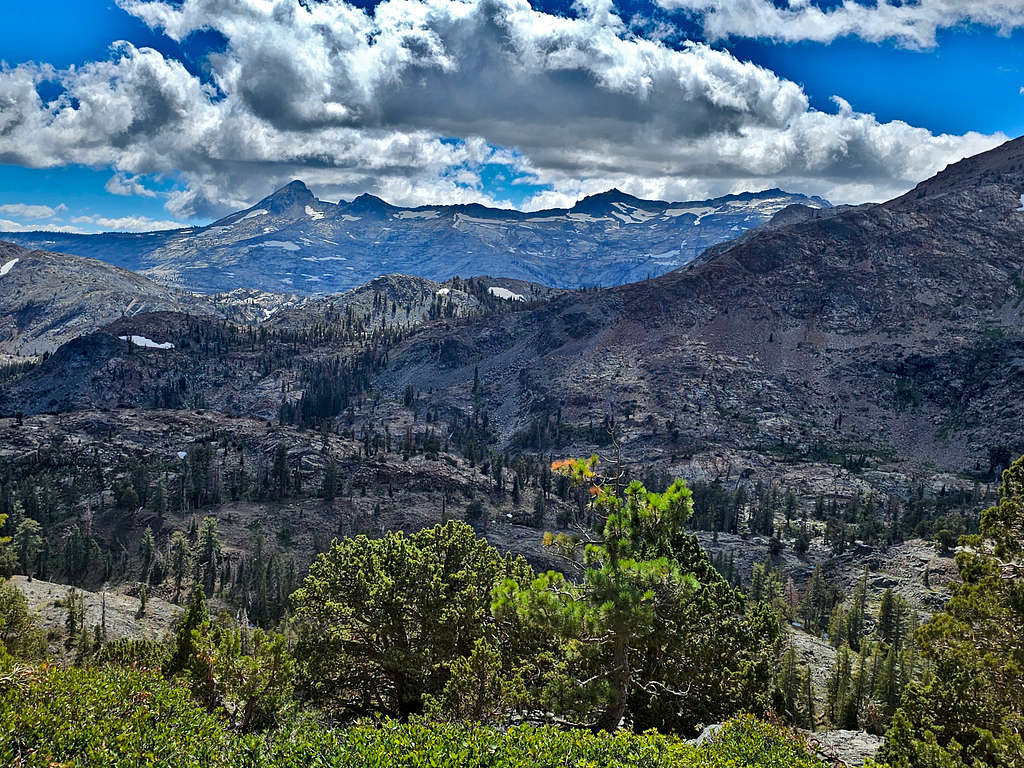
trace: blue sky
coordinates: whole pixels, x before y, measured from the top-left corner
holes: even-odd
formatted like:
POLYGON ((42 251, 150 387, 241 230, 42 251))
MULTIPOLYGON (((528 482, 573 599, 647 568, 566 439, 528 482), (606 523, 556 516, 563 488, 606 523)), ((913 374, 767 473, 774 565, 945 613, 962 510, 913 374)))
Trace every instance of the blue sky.
MULTIPOLYGON (((290 16, 270 15, 263 0, 244 0, 252 19, 241 25, 226 1, 200 0, 163 4, 138 1, 128 10, 109 0, 41 0, 35 3, 5 3, 0 11, 0 114, 16 111, 2 90, 33 82, 40 99, 15 148, 0 144, 0 228, 145 229, 205 221, 256 200, 293 176, 301 176, 322 197, 332 200, 368 191, 400 204, 476 201, 530 208, 561 204, 614 183, 638 195, 686 198, 773 185, 848 201, 891 195, 951 160, 1024 133, 1024 31, 1008 18, 1002 31, 973 21, 966 1, 965 19, 938 20, 933 44, 922 46, 897 36, 879 41, 874 26, 827 41, 799 38, 802 32, 749 30, 726 18, 727 37, 714 32, 700 1, 533 4, 533 14, 519 14, 513 0, 499 13, 480 7, 481 20, 461 36, 428 21, 416 25, 417 36, 444 46, 445 65, 440 54, 409 47, 425 63, 381 62, 380 49, 353 50, 352 63, 338 64, 337 40, 361 24, 383 39, 396 25, 370 15, 354 23, 340 0, 308 21, 298 5, 290 16), (546 62, 520 61, 509 76, 479 51, 480 30, 508 24, 530 44, 549 53, 546 62), (591 58, 609 63, 566 66, 561 59, 587 49, 587 36, 605 38, 591 58), (715 80, 702 80, 711 54, 691 48, 692 41, 710 45, 715 80), (317 52, 325 40, 315 30, 335 24, 329 55, 317 52), (735 89, 739 108, 719 103, 722 83, 735 89), (643 82, 655 82, 636 110, 629 101, 643 82), (828 159, 813 158, 815 142, 829 147, 828 159), (732 139, 756 136, 756 153, 732 139), (134 47, 112 51, 111 44, 122 39, 134 47), (296 50, 309 57, 302 68, 294 63, 296 50), (552 15, 572 23, 559 31, 552 15), (833 96, 850 105, 845 114, 833 96), (559 103, 546 103, 554 89, 559 103)), ((450 12, 444 0, 423 0, 436 15, 450 12)), ((773 5, 793 14, 784 0, 773 5)))

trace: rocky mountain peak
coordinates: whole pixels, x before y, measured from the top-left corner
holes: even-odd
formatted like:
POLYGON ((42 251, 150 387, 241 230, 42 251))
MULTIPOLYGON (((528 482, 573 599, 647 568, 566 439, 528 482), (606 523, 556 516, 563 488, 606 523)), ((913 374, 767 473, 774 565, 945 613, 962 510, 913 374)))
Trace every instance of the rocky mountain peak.
POLYGON ((918 185, 905 195, 891 202, 898 207, 922 199, 949 193, 954 193, 993 184, 1007 188, 1006 195, 1024 195, 1024 137, 1019 137, 983 153, 969 157, 949 165, 942 171, 918 185))
POLYGON ((367 193, 363 193, 352 200, 347 206, 349 212, 362 214, 369 213, 386 213, 395 208, 384 200, 374 195, 367 193))
POLYGON ((612 188, 604 192, 587 196, 578 201, 572 208, 572 212, 585 213, 605 212, 616 203, 622 203, 638 207, 646 207, 659 201, 647 201, 628 194, 616 188, 612 188))
POLYGON ((257 204, 256 208, 266 209, 272 213, 282 213, 297 206, 303 207, 318 201, 302 180, 294 180, 277 190, 257 204))

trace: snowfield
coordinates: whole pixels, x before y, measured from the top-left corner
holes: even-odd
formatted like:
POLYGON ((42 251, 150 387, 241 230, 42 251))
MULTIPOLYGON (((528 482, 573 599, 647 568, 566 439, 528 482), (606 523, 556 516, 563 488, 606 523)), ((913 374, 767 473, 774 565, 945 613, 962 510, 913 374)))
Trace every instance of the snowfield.
POLYGON ((295 243, 290 241, 267 240, 254 245, 254 247, 277 247, 292 252, 300 250, 300 246, 295 243))
POLYGON ((123 341, 130 341, 137 346, 149 348, 166 350, 174 348, 174 344, 169 342, 158 343, 144 336, 136 335, 129 336, 120 336, 119 339, 123 341))
POLYGON ((0 276, 3 276, 9 273, 14 266, 20 259, 19 258, 15 258, 7 262, 0 266, 0 276))
POLYGON ((524 296, 502 287, 494 286, 488 288, 488 293, 500 299, 518 301, 524 301, 526 300, 524 296))

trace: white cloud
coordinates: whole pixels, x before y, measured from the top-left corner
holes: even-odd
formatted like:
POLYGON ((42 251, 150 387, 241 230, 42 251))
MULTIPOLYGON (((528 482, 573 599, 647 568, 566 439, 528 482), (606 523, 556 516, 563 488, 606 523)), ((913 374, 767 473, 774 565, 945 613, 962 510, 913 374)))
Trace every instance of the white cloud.
POLYGON ((65 206, 61 205, 56 208, 44 205, 37 205, 19 203, 0 205, 0 213, 22 218, 35 220, 52 218, 59 212, 65 210, 65 206))
POLYGON ((214 85, 205 85, 180 63, 151 49, 116 43, 109 59, 62 71, 30 64, 0 70, 0 162, 49 168, 74 163, 115 169, 107 188, 137 194, 138 175, 177 173, 186 186, 168 196, 166 208, 175 217, 210 217, 249 206, 281 182, 301 177, 324 199, 350 198, 366 190, 399 204, 478 201, 493 204, 479 178, 482 163, 503 162, 551 189, 529 202, 529 208, 616 186, 635 194, 680 199, 779 185, 845 200, 848 193, 878 198, 897 194, 951 162, 1001 142, 1003 135, 938 136, 900 122, 881 123, 838 100, 834 114, 812 110, 801 87, 764 68, 694 42, 677 50, 629 31, 607 0, 587 0, 575 19, 538 12, 524 0, 385 0, 369 13, 339 0, 300 5, 296 0, 184 0, 180 3, 120 0, 126 10, 179 41, 199 29, 216 29, 227 39, 227 48, 207 61, 214 85), (64 90, 55 100, 43 104, 36 85, 55 79, 64 90))
POLYGON ((138 196, 152 198, 157 196, 156 192, 148 188, 136 177, 120 173, 116 173, 109 178, 105 184, 106 191, 117 196, 138 196))
POLYGON ((143 216, 112 217, 96 216, 76 216, 71 219, 74 224, 83 225, 90 231, 146 232, 160 230, 181 228, 183 225, 179 222, 168 220, 156 220, 143 216))
POLYGON ((83 230, 77 227, 48 223, 44 225, 39 224, 29 225, 19 222, 0 218, 0 233, 7 232, 27 232, 38 231, 42 229, 52 232, 81 233, 83 230))
POLYGON ((908 48, 930 48, 936 46, 936 31, 966 24, 975 24, 996 28, 1002 35, 1024 26, 1024 2, 1018 0, 882 0, 870 3, 847 0, 825 11, 806 0, 789 0, 788 6, 781 7, 769 0, 656 0, 662 7, 692 12, 700 17, 706 35, 713 40, 731 37, 765 38, 785 42, 814 41, 827 43, 841 37, 854 36, 873 42, 892 40, 908 48))

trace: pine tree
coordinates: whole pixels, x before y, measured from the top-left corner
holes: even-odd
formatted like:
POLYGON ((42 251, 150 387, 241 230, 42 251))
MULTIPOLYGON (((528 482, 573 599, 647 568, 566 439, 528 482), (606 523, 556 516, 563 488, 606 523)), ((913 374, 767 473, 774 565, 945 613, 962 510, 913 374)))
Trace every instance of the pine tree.
POLYGON ((200 584, 195 584, 186 611, 176 630, 173 654, 164 662, 163 672, 165 676, 172 677, 190 669, 196 653, 195 637, 193 631, 201 628, 209 622, 209 615, 203 590, 200 584))
POLYGON ((848 695, 842 706, 840 726, 848 730, 857 730, 859 727, 861 706, 864 704, 869 687, 868 643, 863 643, 860 652, 856 669, 849 687, 848 695))
POLYGON ((817 633, 826 629, 831 610, 827 604, 828 596, 820 562, 815 568, 809 581, 799 609, 799 614, 807 631, 817 633))
POLYGON ((205 516, 200 527, 198 537, 198 552, 197 563, 201 571, 201 580, 205 589, 213 593, 217 572, 217 560, 220 553, 221 545, 218 533, 218 524, 216 518, 205 516))
POLYGON ((859 651, 862 638, 864 634, 864 629, 867 595, 867 579, 868 571, 866 566, 853 596, 852 606, 846 620, 846 640, 852 650, 859 651))
POLYGON ((891 589, 887 589, 883 595, 880 605, 876 633, 877 637, 883 642, 899 651, 902 646, 905 635, 907 617, 909 613, 909 608, 902 597, 894 593, 891 589))
POLYGON ((30 517, 25 517, 18 526, 14 535, 14 545, 22 572, 30 583, 35 572, 39 556, 43 549, 44 543, 39 522, 30 517))
POLYGON ((831 645, 837 649, 847 644, 848 634, 848 613, 843 611, 842 606, 838 604, 833 608, 828 627, 828 639, 831 645))
POLYGON ((175 531, 170 541, 170 554, 171 570, 175 583, 174 603, 178 601, 183 580, 189 571, 192 555, 191 548, 188 540, 181 531, 175 531))
POLYGON ((337 461, 332 455, 328 460, 325 466, 324 475, 321 491, 322 498, 328 501, 332 501, 335 497, 337 492, 338 468, 337 461))
MULTIPOLYGON (((507 582, 500 586, 493 605, 499 620, 553 628, 566 658, 575 657, 571 678, 565 681, 562 707, 584 715, 591 728, 613 731, 628 717, 634 729, 687 730, 721 715, 725 701, 709 691, 730 689, 731 709, 764 706, 763 694, 772 687, 770 661, 782 636, 777 618, 762 605, 747 606, 738 591, 731 588, 684 526, 693 511, 691 491, 678 479, 662 493, 654 493, 635 480, 622 490, 619 467, 606 479, 596 474, 597 456, 554 463, 552 468, 585 494, 584 512, 602 523, 600 542, 587 544, 579 580, 576 584, 555 571, 542 575, 525 587, 507 582), (690 692, 682 708, 678 693, 699 685, 705 693, 690 692), (741 656, 747 672, 739 673, 735 665, 741 656)), ((574 563, 580 542, 564 534, 545 538, 574 563)))
POLYGON ((834 724, 841 725, 843 711, 849 694, 851 679, 851 661, 848 649, 845 646, 839 649, 827 689, 826 703, 828 719, 834 724))
POLYGON ((817 715, 812 682, 811 671, 809 667, 805 667, 801 679, 801 691, 800 712, 801 718, 799 723, 800 727, 810 730, 814 730, 816 726, 817 715))
POLYGON ((151 529, 148 525, 143 534, 139 549, 142 560, 140 580, 144 583, 148 583, 153 562, 156 546, 154 537, 151 529))
POLYGON ((887 719, 891 718, 899 704, 902 693, 902 683, 901 666, 898 660, 898 654, 893 648, 889 648, 886 654, 884 662, 875 686, 874 697, 881 703, 883 716, 887 719))
POLYGON ((65 626, 65 647, 70 649, 77 640, 84 623, 84 598, 73 586, 66 595, 65 602, 66 613, 65 626))
POLYGON ((800 688, 801 681, 797 664, 797 659, 795 650, 791 645, 784 656, 782 670, 779 677, 778 684, 781 697, 782 712, 788 721, 795 724, 799 724, 799 717, 797 704, 801 693, 800 688))

